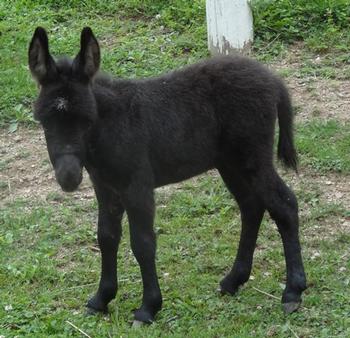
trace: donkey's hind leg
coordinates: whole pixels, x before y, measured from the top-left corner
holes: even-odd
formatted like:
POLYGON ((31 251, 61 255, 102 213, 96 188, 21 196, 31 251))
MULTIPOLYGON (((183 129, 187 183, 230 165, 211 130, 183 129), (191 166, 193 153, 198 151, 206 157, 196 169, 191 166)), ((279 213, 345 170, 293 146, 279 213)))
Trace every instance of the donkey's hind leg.
POLYGON ((287 272, 287 276, 286 287, 283 293, 282 300, 284 311, 288 313, 295 311, 300 306, 302 292, 306 289, 306 279, 303 266, 298 230, 299 229, 298 210, 298 206, 296 198, 294 194, 286 185, 273 168, 267 172, 259 181, 259 189, 265 206, 271 217, 276 223, 282 239, 284 250, 287 272))
POLYGON ((242 226, 239 246, 235 261, 231 270, 220 283, 220 289, 221 293, 228 293, 232 295, 238 290, 239 286, 244 284, 249 278, 251 271, 254 251, 259 229, 265 209, 262 202, 256 194, 249 180, 243 173, 232 168, 221 168, 219 171, 228 189, 232 193, 236 200, 240 209, 242 226))
POLYGON ((273 168, 272 164, 263 166, 253 173, 248 171, 233 169, 219 168, 220 173, 229 189, 235 197, 240 208, 242 221, 242 229, 238 252, 234 265, 230 272, 220 283, 222 292, 232 294, 236 292, 239 286, 248 280, 251 270, 253 255, 259 228, 263 215, 264 211, 267 210, 272 218, 276 223, 283 242, 287 272, 287 278, 286 287, 283 293, 282 300, 284 310, 287 314, 298 309, 301 301, 301 294, 306 288, 306 279, 303 266, 298 231, 299 226, 298 221, 298 210, 297 201, 295 195, 286 185, 273 168))

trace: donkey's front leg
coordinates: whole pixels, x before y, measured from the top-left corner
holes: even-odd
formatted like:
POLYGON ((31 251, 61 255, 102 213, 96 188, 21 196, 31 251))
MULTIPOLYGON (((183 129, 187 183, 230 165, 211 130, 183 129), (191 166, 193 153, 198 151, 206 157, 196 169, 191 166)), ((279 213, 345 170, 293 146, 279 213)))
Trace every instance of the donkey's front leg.
POLYGON ((155 234, 153 230, 154 212, 154 203, 153 188, 137 187, 131 187, 123 200, 129 220, 131 247, 134 254, 139 264, 141 272, 143 284, 143 298, 141 307, 134 312, 134 317, 136 321, 148 323, 153 322, 155 315, 161 308, 162 302, 162 298, 157 276, 155 263, 156 243, 155 234))
POLYGON ((100 283, 97 293, 89 300, 87 305, 89 313, 100 312, 107 312, 108 310, 107 306, 110 301, 115 298, 117 290, 117 252, 121 234, 121 222, 124 210, 118 195, 113 192, 95 184, 95 190, 98 202, 99 209, 98 222, 98 241, 101 252, 102 263, 100 283))

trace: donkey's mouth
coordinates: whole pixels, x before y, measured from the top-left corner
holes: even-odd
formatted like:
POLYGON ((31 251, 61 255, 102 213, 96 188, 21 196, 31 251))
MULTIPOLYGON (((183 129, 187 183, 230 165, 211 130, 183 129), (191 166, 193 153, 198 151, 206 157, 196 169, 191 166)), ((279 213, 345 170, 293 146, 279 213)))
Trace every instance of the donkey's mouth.
POLYGON ((62 181, 58 179, 57 180, 60 186, 64 192, 73 192, 77 190, 82 180, 82 173, 79 178, 77 180, 75 179, 70 179, 70 178, 63 181, 62 181))
POLYGON ((68 192, 72 192, 78 189, 83 177, 82 172, 82 167, 79 160, 76 156, 70 155, 65 155, 60 158, 55 167, 55 173, 56 179, 63 191, 68 192))

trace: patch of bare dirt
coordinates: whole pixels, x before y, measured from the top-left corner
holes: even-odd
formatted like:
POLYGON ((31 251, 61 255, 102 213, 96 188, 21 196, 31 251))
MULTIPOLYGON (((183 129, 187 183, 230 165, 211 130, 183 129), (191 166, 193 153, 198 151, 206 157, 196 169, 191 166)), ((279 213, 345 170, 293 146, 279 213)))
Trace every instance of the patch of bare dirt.
POLYGON ((301 168, 299 175, 289 173, 281 175, 293 189, 296 192, 300 195, 307 194, 311 196, 309 198, 303 197, 304 202, 301 204, 299 200, 300 216, 306 219, 310 217, 313 212, 319 214, 320 222, 319 228, 313 227, 307 235, 325 238, 341 233, 345 233, 350 234, 350 218, 345 213, 341 216, 338 215, 333 217, 327 214, 327 208, 336 208, 337 205, 350 211, 350 177, 347 175, 343 175, 332 173, 327 173, 327 175, 322 175, 306 168, 301 168), (322 221, 323 217, 321 213, 326 212, 327 221, 322 221))
MULTIPOLYGON (((0 130, 0 196, 1 204, 13 201, 19 198, 41 200, 54 199, 62 195, 60 188, 55 180, 53 169, 48 156, 43 132, 37 128, 33 129, 21 128, 14 133, 10 133, 5 129, 0 130)), ((78 191, 72 194, 75 197, 83 200, 94 198, 93 190, 87 174, 85 173, 83 181, 78 191)))
MULTIPOLYGON (((271 68, 277 71, 287 72, 287 77, 285 81, 290 91, 294 105, 297 109, 296 120, 302 122, 308 121, 313 118, 317 117, 323 119, 336 119, 343 122, 350 121, 350 79, 341 79, 341 75, 338 79, 327 79, 317 76, 299 76, 298 74, 305 65, 303 63, 303 46, 296 44, 290 50, 284 59, 278 62, 271 64, 271 68)), ((323 56, 310 56, 310 63, 316 65, 321 65, 323 61, 323 56)), ((339 67, 337 71, 340 75, 343 68, 339 67)))
POLYGON ((293 103, 297 108, 296 121, 302 122, 309 121, 313 118, 330 119, 335 119, 342 122, 350 121, 350 80, 330 80, 322 79, 304 78, 300 79, 293 77, 289 77, 286 82, 293 98, 293 103))

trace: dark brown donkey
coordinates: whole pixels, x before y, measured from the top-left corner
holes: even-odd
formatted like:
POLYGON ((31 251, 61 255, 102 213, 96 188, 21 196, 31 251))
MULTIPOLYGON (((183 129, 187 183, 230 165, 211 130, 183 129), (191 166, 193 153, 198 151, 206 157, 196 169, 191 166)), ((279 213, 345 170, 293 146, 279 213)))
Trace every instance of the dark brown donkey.
POLYGON ((186 179, 216 167, 239 206, 243 223, 237 256, 231 270, 220 283, 222 293, 234 294, 249 278, 259 227, 266 209, 276 223, 282 238, 287 269, 287 282, 282 298, 284 309, 288 313, 298 309, 306 283, 298 234, 298 209, 296 197, 279 176, 273 166, 273 146, 276 118, 279 124, 278 157, 289 167, 296 169, 297 162, 292 129, 293 114, 287 90, 281 80, 257 62, 241 57, 212 58, 159 77, 139 80, 122 80, 98 74, 100 59, 99 45, 90 28, 84 28, 81 34, 81 49, 73 60, 66 58, 54 60, 49 51, 47 34, 43 28, 37 27, 29 47, 29 64, 32 75, 40 85, 40 93, 35 105, 35 118, 39 120, 44 130, 48 151, 58 183, 64 191, 75 191, 81 182, 83 166, 87 170, 93 183, 99 207, 98 228, 98 240, 102 257, 102 269, 100 282, 97 292, 87 303, 89 310, 106 312, 108 303, 117 295, 117 267, 116 256, 121 235, 121 220, 125 210, 129 221, 132 250, 140 266, 143 284, 142 306, 134 313, 135 321, 152 322, 163 304, 155 264, 156 240, 153 226, 155 210, 154 188, 186 179))

